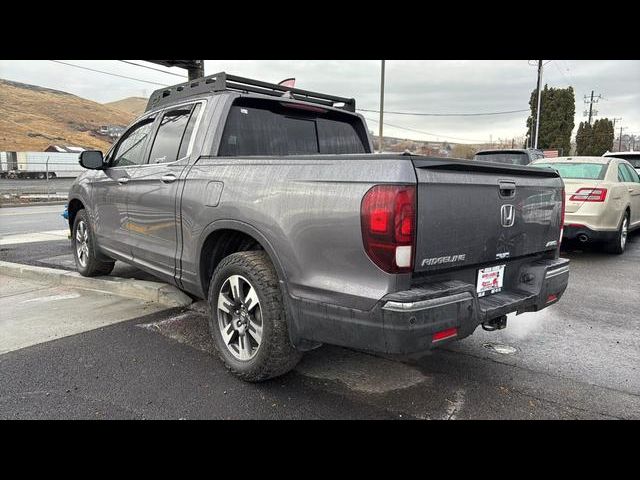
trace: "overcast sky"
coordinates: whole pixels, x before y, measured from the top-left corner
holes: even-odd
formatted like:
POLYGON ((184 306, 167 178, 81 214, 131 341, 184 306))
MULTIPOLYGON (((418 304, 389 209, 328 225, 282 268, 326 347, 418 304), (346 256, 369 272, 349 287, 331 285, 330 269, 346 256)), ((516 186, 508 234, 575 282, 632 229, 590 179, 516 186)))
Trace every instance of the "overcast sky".
MULTIPOLYGON (((390 60, 386 62, 385 110, 433 113, 479 113, 528 109, 529 94, 536 85, 536 67, 528 60, 470 61, 400 61, 390 60)), ((288 77, 296 77, 296 87, 356 98, 358 108, 377 110, 379 106, 380 61, 312 61, 306 60, 266 61, 228 61, 206 60, 205 75, 222 71, 276 83, 288 77)), ((554 87, 573 86, 576 94, 576 129, 587 107, 582 99, 592 91, 603 96, 595 106, 599 117, 621 117, 625 134, 640 135, 640 61, 595 61, 553 60, 544 67, 543 82, 554 87)), ((131 96, 149 96, 153 90, 162 86, 80 69, 48 61, 0 61, 0 78, 61 90, 99 102, 108 102, 131 96)), ((446 140, 462 143, 475 143, 525 135, 528 112, 503 115, 467 117, 432 117, 385 114, 385 122, 408 130, 385 125, 384 135, 423 140, 446 140)), ((63 60, 74 64, 167 85, 181 82, 179 77, 113 60, 109 61, 63 60)), ((179 68, 169 69, 137 60, 133 62, 180 74, 186 73, 179 68)), ((370 131, 378 132, 378 122, 368 121, 370 131)), ((369 119, 377 119, 378 113, 361 112, 369 119)))

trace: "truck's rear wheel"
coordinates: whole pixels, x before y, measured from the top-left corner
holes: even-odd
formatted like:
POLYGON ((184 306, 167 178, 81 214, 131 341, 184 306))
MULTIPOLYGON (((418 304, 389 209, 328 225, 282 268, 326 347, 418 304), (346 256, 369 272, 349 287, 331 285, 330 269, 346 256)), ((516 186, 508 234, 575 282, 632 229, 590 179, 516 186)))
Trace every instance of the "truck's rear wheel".
POLYGON ((209 321, 210 330, 219 356, 229 370, 243 380, 254 382, 261 381, 281 375, 289 371, 298 363, 302 354, 291 345, 289 335, 282 295, 276 272, 268 257, 264 251, 246 251, 230 255, 221 261, 212 277, 208 294, 211 311, 209 321))
POLYGON ((108 275, 114 269, 115 261, 102 261, 97 258, 95 242, 86 210, 82 209, 76 213, 72 233, 72 246, 74 258, 77 269, 80 274, 87 277, 103 275, 108 275))

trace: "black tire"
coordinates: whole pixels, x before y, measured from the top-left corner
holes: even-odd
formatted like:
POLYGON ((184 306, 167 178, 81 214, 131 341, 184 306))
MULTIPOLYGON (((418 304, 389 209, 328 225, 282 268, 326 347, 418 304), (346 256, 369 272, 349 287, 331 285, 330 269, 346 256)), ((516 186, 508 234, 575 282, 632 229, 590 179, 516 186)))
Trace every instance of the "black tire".
POLYGON ((274 267, 264 251, 245 251, 230 255, 221 261, 213 273, 208 294, 208 299, 210 306, 209 327, 219 356, 229 371, 245 381, 258 382, 282 375, 293 369, 302 357, 302 353, 295 349, 290 342, 289 334, 282 294, 274 267), (240 360, 234 356, 225 342, 219 325, 218 298, 221 290, 229 278, 238 274, 248 281, 256 292, 258 297, 262 327, 261 340, 253 357, 247 360, 240 360))
POLYGON ((45 173, 38 173, 36 176, 37 179, 41 179, 39 180, 45 179, 46 175, 45 173))
POLYGON ((607 246, 607 250, 611 253, 616 254, 621 254, 625 251, 628 238, 628 232, 629 220, 630 216, 628 210, 624 215, 620 223, 620 225, 614 239, 609 242, 607 246))
POLYGON ((77 270, 82 276, 89 277, 107 275, 114 269, 115 261, 102 261, 97 258, 96 253, 96 245, 93 235, 92 228, 85 210, 81 209, 76 214, 74 221, 72 233, 72 250, 77 270), (78 237, 86 238, 86 248, 82 259, 79 258, 78 241, 78 237), (78 235, 78 230, 83 228, 82 225, 86 230, 86 237, 82 234, 78 235))

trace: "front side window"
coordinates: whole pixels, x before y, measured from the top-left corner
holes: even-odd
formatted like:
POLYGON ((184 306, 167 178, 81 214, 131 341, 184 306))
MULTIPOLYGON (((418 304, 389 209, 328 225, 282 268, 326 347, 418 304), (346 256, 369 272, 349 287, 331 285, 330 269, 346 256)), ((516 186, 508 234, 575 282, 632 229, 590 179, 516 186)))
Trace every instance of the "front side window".
POLYGON ((120 166, 140 165, 145 162, 144 153, 148 138, 151 133, 154 120, 153 118, 149 118, 140 122, 123 135, 122 139, 116 148, 112 156, 111 167, 120 166))
MULTIPOLYGON (((154 140, 149 159, 149 163, 167 163, 176 161, 182 145, 184 135, 193 109, 193 105, 178 108, 165 112, 161 120, 154 140)), ((187 145, 189 140, 186 139, 187 145)))

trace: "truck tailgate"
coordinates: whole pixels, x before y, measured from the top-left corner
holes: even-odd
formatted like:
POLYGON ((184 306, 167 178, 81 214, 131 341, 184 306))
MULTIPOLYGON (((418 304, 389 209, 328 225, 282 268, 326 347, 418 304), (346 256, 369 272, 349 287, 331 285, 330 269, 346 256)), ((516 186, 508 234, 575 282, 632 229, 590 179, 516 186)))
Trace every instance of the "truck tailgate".
POLYGON ((556 249, 560 238, 563 182, 556 172, 546 169, 493 164, 476 161, 418 158, 413 159, 417 180, 417 229, 415 267, 416 272, 435 271, 469 265, 495 263, 504 260, 556 249))

